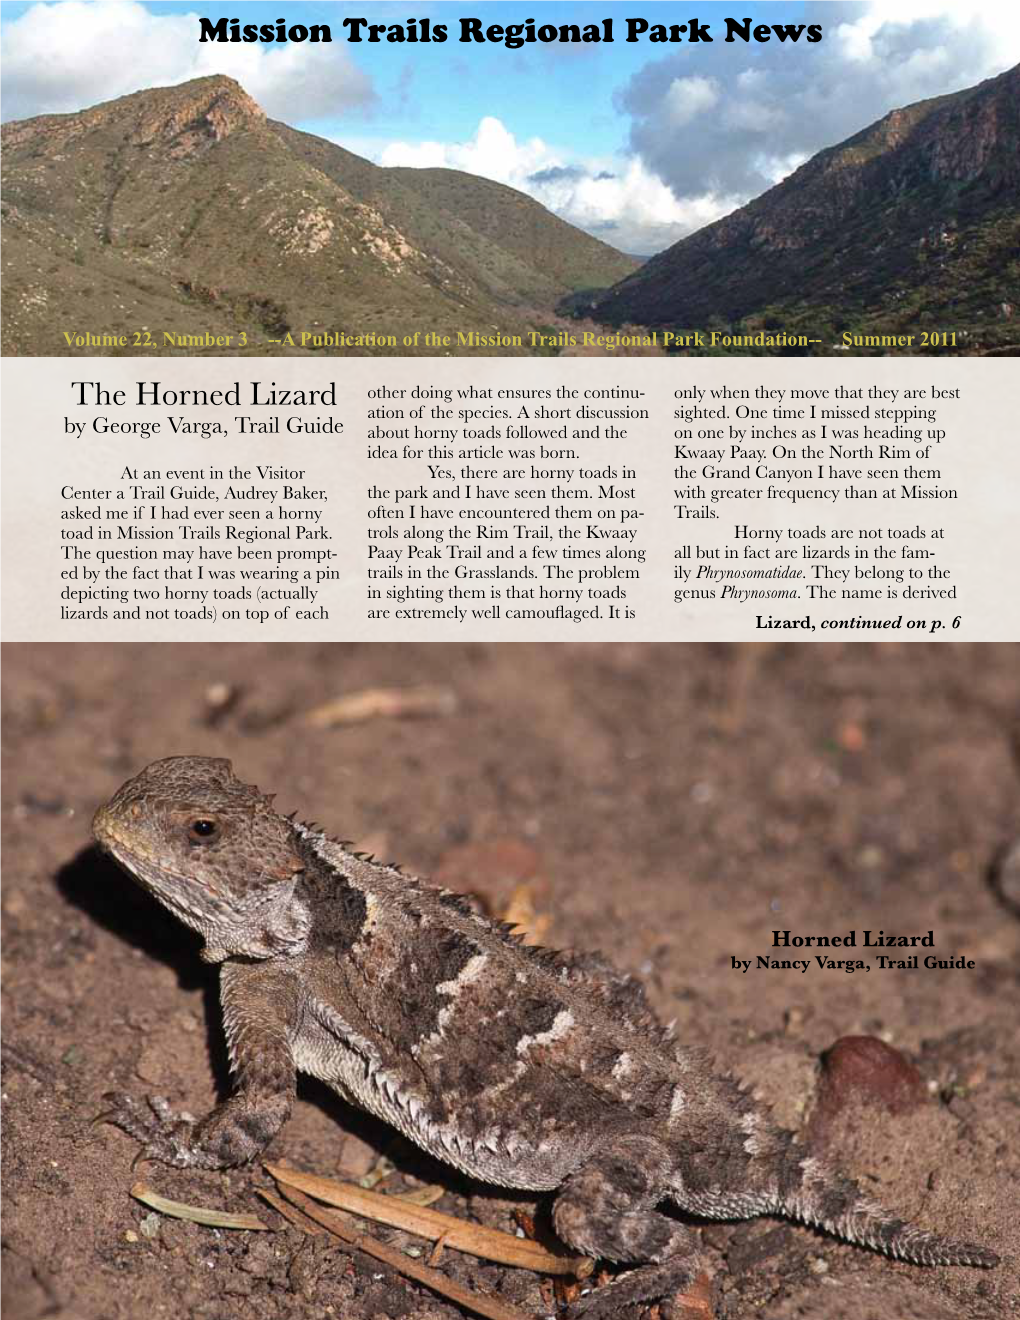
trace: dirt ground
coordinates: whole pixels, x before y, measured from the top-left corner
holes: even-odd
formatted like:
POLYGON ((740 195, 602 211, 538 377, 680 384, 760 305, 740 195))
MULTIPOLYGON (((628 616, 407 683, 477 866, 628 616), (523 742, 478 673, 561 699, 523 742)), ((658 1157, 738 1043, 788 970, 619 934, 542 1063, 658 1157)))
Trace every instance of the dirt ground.
MULTIPOLYGON (((197 941, 89 845, 93 809, 149 760, 181 752, 229 756, 242 778, 278 793, 278 805, 419 872, 472 891, 498 913, 525 880, 550 943, 602 949, 622 968, 641 974, 660 1013, 760 1088, 791 1127, 811 1121, 824 1052, 843 1035, 879 1036, 921 1071, 921 1099, 895 1112, 854 1087, 816 1133, 873 1195, 923 1226, 992 1247, 1006 1258, 997 1270, 925 1269, 893 1262, 781 1220, 703 1226, 717 1320, 960 1320, 1017 1314, 1020 1247, 1020 921, 988 883, 996 855, 1020 832, 1016 751, 1020 696, 1020 647, 950 646, 139 646, 6 646, 3 656, 4 1301, 8 1320, 53 1317, 396 1320, 454 1320, 462 1312, 382 1266, 287 1228, 255 1195, 269 1180, 258 1167, 218 1174, 131 1165, 137 1145, 113 1127, 91 1125, 109 1088, 157 1094, 200 1114, 229 1088, 212 970, 197 959, 197 941), (732 959, 769 955, 772 929, 821 934, 870 929, 935 935, 935 955, 974 959, 975 969, 889 971, 856 971, 733 971, 732 959), (335 728, 309 727, 307 712, 344 692, 424 683, 452 690, 457 709, 428 719, 381 718, 335 728), (220 1232, 154 1215, 128 1195, 137 1177, 180 1201, 260 1212, 275 1233, 220 1232)), ((514 1212, 548 1205, 469 1183, 305 1081, 296 1112, 271 1149, 303 1169, 355 1179, 391 1160, 383 1191, 441 1182, 440 1210, 514 1231, 514 1212)), ((548 1283, 447 1250, 440 1269, 538 1316, 556 1312, 548 1283)), ((422 1242, 376 1224, 370 1231, 407 1252, 422 1242)), ((708 1315, 666 1303, 658 1316, 708 1315)))

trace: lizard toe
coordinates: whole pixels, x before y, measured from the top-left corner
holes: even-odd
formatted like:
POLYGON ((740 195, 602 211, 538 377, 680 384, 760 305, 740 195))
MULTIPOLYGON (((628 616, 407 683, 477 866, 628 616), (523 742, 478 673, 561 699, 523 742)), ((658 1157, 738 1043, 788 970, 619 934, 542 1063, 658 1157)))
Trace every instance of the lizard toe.
POLYGON ((152 1160, 178 1167, 185 1167, 191 1163, 190 1134, 194 1125, 193 1120, 175 1115, 164 1097, 148 1097, 144 1102, 126 1093, 108 1092, 103 1097, 110 1107, 92 1121, 96 1124, 109 1124, 119 1128, 140 1143, 141 1148, 132 1163, 132 1169, 141 1161, 152 1160))
POLYGON ((689 1284, 700 1268, 698 1260, 687 1256, 641 1266, 622 1275, 601 1288, 594 1289, 574 1302, 565 1312, 566 1320, 613 1320, 623 1309, 640 1303, 662 1298, 689 1284))

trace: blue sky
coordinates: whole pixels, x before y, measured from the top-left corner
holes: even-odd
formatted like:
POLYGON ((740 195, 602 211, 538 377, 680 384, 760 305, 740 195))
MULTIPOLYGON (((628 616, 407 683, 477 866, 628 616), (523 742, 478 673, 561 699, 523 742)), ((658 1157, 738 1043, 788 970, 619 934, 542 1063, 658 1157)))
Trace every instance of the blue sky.
POLYGON ((840 140, 898 105, 974 83, 1020 60, 1020 22, 1009 5, 978 7, 962 0, 827 0, 823 3, 614 2, 448 3, 303 3, 293 0, 227 5, 136 0, 5 0, 0 11, 4 118, 71 110, 142 88, 215 72, 231 73, 275 117, 330 138, 383 164, 445 165, 485 174, 529 192, 558 213, 628 251, 651 252, 736 207, 782 177, 816 150, 840 140), (456 40, 461 15, 477 16, 485 23, 596 23, 612 15, 616 30, 613 44, 525 46, 463 44, 456 40), (198 15, 252 22, 327 23, 333 31, 332 45, 263 45, 198 43, 198 15), (451 38, 444 44, 348 43, 341 23, 347 15, 400 24, 411 17, 447 24, 451 38), (817 45, 723 43, 724 18, 750 18, 763 23, 822 23, 825 35, 817 45), (662 24, 698 19, 711 26, 714 44, 624 42, 624 18, 641 16, 662 24))
MULTIPOLYGON (((411 136, 459 140, 473 133, 482 114, 492 115, 511 125, 518 136, 549 136, 554 125, 556 140, 576 152, 600 154, 624 144, 627 130, 613 107, 613 92, 656 53, 669 49, 622 40, 622 17, 650 15, 656 21, 683 22, 688 13, 735 13, 733 6, 611 3, 560 3, 555 0, 507 4, 492 0, 464 4, 380 3, 295 3, 291 0, 229 5, 158 2, 143 5, 154 14, 237 18, 242 23, 264 23, 282 15, 290 23, 329 23, 335 43, 344 41, 343 17, 357 16, 384 23, 400 22, 412 16, 447 23, 451 38, 444 44, 349 44, 347 48, 358 66, 371 75, 380 99, 369 107, 303 118, 300 97, 296 95, 287 121, 326 136, 357 135, 382 141, 411 136), (612 15, 618 30, 613 45, 557 48, 533 46, 510 50, 494 45, 461 44, 454 36, 460 15, 478 16, 486 23, 511 24, 532 17, 544 23, 596 23, 612 15)), ((0 8, 5 27, 35 5, 5 0, 0 8)), ((803 21, 803 4, 781 4, 770 21, 803 21)), ((303 54, 310 64, 325 63, 329 50, 309 44, 303 54)), ((761 14, 767 5, 739 5, 740 16, 761 14)))

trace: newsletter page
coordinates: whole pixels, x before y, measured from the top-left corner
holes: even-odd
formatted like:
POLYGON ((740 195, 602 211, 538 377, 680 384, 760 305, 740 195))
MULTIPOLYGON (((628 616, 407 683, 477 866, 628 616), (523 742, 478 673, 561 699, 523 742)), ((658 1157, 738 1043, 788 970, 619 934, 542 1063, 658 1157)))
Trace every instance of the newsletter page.
POLYGON ((767 1320, 1011 1314, 1018 1291, 1016 1080, 1020 1066, 1020 471, 1016 421, 1020 343, 1020 23, 1006 6, 955 3, 615 0, 224 4, 169 0, 4 0, 1 10, 3 622, 4 1303, 17 1320, 141 1315, 364 1320, 767 1320))

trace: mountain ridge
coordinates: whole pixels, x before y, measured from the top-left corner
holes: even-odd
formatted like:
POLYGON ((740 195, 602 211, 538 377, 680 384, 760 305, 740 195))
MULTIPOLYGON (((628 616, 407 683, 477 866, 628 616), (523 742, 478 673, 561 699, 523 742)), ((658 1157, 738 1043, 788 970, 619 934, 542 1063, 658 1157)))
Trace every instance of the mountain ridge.
MULTIPOLYGON (((74 352, 60 341, 64 329, 134 332, 139 325, 196 334, 200 327, 237 333, 246 327, 277 340, 289 334, 343 332, 403 337, 417 331, 519 334, 551 317, 556 302, 572 288, 605 284, 632 270, 636 262, 554 216, 532 199, 493 181, 451 171, 392 170, 375 165, 337 145, 270 119, 238 83, 220 74, 176 86, 137 92, 69 115, 50 115, 4 125, 4 352, 74 352)), ((249 351, 291 352, 289 344, 264 344, 249 351)))
POLYGON ((754 330, 754 321, 833 334, 848 326, 912 329, 928 318, 987 334, 1020 296, 1020 65, 976 86, 896 109, 839 144, 825 148, 764 194, 655 256, 607 291, 567 299, 565 306, 612 325, 633 322, 654 327, 702 327, 715 321, 754 330))

